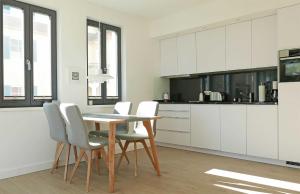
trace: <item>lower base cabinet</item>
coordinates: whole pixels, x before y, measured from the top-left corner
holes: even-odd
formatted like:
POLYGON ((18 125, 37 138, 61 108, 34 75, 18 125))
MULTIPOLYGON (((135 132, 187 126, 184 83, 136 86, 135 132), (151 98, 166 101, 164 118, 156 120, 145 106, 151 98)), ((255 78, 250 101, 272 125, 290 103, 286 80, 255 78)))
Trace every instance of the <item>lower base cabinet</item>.
POLYGON ((221 113, 221 151, 238 154, 242 154, 245 155, 246 153, 246 118, 247 120, 246 111, 246 106, 244 105, 221 105, 220 111, 221 113))
POLYGON ((157 130, 157 134, 155 140, 158 142, 171 144, 178 145, 186 146, 190 146, 190 133, 188 132, 181 132, 173 131, 157 130))
POLYGON ((277 105, 253 105, 251 106, 247 106, 247 155, 273 159, 278 159, 278 126, 277 121, 278 123, 277 105))
POLYGON ((217 105, 192 105, 191 108, 191 146, 196 147, 214 150, 220 150, 220 115, 219 106, 217 105))

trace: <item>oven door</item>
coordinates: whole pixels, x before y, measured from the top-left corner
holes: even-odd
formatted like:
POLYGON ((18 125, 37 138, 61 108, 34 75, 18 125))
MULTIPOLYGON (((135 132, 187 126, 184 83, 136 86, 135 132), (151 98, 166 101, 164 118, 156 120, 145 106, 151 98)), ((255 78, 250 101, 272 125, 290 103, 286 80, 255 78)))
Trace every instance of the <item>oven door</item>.
POLYGON ((280 73, 280 82, 299 82, 300 80, 300 56, 296 56, 298 57, 293 57, 281 58, 280 61, 280 65, 279 69, 280 73))

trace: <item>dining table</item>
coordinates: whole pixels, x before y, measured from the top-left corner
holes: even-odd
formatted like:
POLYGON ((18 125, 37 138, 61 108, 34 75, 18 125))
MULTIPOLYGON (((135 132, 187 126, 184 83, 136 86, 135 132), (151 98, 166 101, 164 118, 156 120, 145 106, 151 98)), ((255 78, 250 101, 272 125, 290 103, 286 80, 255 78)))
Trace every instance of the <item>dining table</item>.
POLYGON ((108 131, 109 129, 108 138, 108 154, 107 152, 108 160, 109 181, 108 189, 111 194, 115 191, 115 148, 116 137, 115 139, 116 131, 116 126, 119 124, 124 123, 128 124, 130 122, 143 122, 144 127, 147 131, 151 148, 152 154, 152 162, 153 166, 156 171, 157 175, 160 176, 160 167, 158 158, 157 149, 155 144, 153 130, 152 131, 151 121, 157 120, 161 118, 160 116, 153 116, 147 117, 149 116, 126 115, 115 114, 93 113, 83 113, 82 116, 84 121, 92 122, 96 125, 96 129, 100 130, 99 126, 102 123, 108 124, 108 131))

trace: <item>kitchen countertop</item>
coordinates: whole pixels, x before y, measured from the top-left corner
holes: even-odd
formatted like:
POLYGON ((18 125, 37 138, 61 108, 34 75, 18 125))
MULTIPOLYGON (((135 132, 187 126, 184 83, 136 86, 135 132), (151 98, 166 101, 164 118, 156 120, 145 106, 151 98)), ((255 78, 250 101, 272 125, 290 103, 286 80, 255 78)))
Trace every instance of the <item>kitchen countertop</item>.
POLYGON ((173 101, 167 102, 155 100, 157 101, 161 104, 224 104, 224 105, 228 104, 245 105, 278 105, 278 102, 251 102, 253 103, 247 102, 225 102, 227 101, 223 102, 199 102, 195 101, 185 102, 177 102, 173 101))

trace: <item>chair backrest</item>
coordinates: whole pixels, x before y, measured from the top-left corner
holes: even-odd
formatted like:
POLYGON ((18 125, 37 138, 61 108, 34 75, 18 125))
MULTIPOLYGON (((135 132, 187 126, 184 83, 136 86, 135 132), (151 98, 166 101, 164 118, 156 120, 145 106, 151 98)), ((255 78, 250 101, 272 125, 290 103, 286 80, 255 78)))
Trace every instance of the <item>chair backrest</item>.
POLYGON ((117 102, 114 107, 113 115, 114 114, 116 114, 127 115, 131 113, 132 105, 132 103, 130 102, 117 102))
POLYGON ((81 148, 87 149, 91 149, 90 148, 88 140, 88 135, 86 127, 83 121, 81 113, 77 105, 64 103, 60 105, 60 109, 65 120, 68 137, 69 142, 73 145, 75 145, 81 148))
MULTIPOLYGON (((137 116, 141 116, 148 117, 157 116, 158 112, 159 103, 154 101, 144 101, 139 104, 136 114, 137 116)), ((147 134, 145 130, 146 130, 143 124, 143 122, 137 122, 136 126, 134 130, 135 130, 135 132, 147 134)), ((156 120, 152 121, 151 122, 151 126, 153 131, 154 137, 156 134, 156 120)))
MULTIPOLYGON (((132 103, 130 102, 117 102, 114 107, 114 109, 113 114, 128 115, 131 113, 132 105, 132 103)), ((119 124, 116 126, 116 130, 119 131, 124 131, 128 130, 128 123, 121 123, 123 124, 119 124)))
POLYGON ((44 103, 43 106, 44 111, 47 119, 50 131, 50 137, 56 141, 61 142, 67 143, 68 141, 67 133, 66 130, 66 126, 63 118, 59 109, 59 105, 56 103, 44 103))

